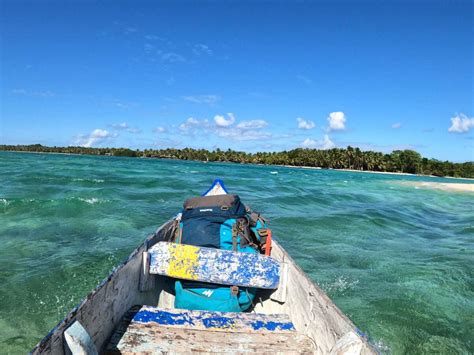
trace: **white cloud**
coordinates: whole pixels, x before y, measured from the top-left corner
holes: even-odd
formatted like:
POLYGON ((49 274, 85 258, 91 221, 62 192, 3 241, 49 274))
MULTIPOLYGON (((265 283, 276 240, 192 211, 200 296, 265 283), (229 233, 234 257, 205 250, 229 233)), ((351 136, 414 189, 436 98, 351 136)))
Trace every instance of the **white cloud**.
POLYGON ((109 125, 116 130, 124 130, 128 132, 134 134, 143 132, 137 127, 132 127, 127 124, 129 123, 123 122, 121 123, 109 125))
POLYGON ((261 119, 245 121, 242 121, 234 127, 230 127, 235 121, 235 117, 232 113, 228 113, 228 119, 225 119, 223 116, 217 115, 214 118, 216 125, 214 132, 216 134, 220 137, 236 141, 245 141, 266 139, 272 137, 272 134, 261 130, 269 124, 265 120, 261 119))
POLYGON ((345 126, 346 118, 344 113, 342 112, 333 112, 331 113, 330 113, 327 119, 329 123, 329 131, 344 130, 345 130, 345 126))
POLYGON ((330 139, 328 135, 326 134, 322 142, 320 142, 320 148, 325 150, 326 149, 331 149, 335 147, 335 145, 330 139))
POLYGON ((302 119, 304 118, 299 117, 296 119, 298 123, 298 128, 303 129, 309 130, 310 129, 314 128, 316 126, 313 121, 302 119))
POLYGON ((233 113, 227 113, 228 119, 225 119, 224 116, 220 115, 216 115, 214 118, 214 120, 217 126, 220 127, 227 127, 231 125, 235 122, 235 117, 233 113))
POLYGON ((151 35, 145 35, 144 38, 148 40, 164 40, 164 38, 154 35, 150 34, 151 35))
POLYGON ((311 78, 307 77, 303 75, 297 75, 297 79, 300 81, 304 82, 306 84, 311 84, 312 82, 311 78))
POLYGON ((180 124, 179 129, 183 131, 187 131, 190 127, 195 126, 199 124, 199 121, 196 119, 192 117, 189 117, 184 123, 180 124))
POLYGON ((81 135, 77 138, 76 143, 77 144, 84 147, 91 147, 102 143, 105 141, 110 140, 110 139, 118 136, 119 135, 115 134, 103 129, 95 129, 88 135, 81 135))
POLYGON ((306 138, 300 145, 304 148, 317 148, 325 150, 334 148, 335 146, 334 142, 330 140, 329 135, 325 134, 323 140, 314 140, 310 138, 306 138))
POLYGON ((302 147, 307 148, 311 148, 316 146, 317 144, 318 143, 314 140, 309 138, 306 138, 301 144, 302 147))
POLYGON ((236 128, 226 128, 228 129, 218 128, 217 131, 217 135, 220 137, 229 139, 237 141, 243 141, 258 140, 271 138, 271 133, 258 130, 253 130, 241 129, 234 127, 236 128))
POLYGON ((216 95, 192 95, 188 96, 184 96, 183 99, 190 102, 201 104, 207 104, 212 105, 219 101, 220 97, 216 95))
POLYGON ((463 133, 468 132, 473 126, 474 128, 474 117, 471 117, 471 118, 466 115, 462 113, 459 114, 451 118, 452 125, 449 127, 448 131, 454 133, 463 133))
POLYGON ((127 132, 134 134, 137 134, 142 132, 142 130, 140 128, 136 127, 129 127, 131 128, 127 129, 127 132))
POLYGON ((124 30, 126 34, 134 33, 138 31, 136 28, 132 27, 126 27, 128 28, 124 28, 126 29, 124 30))
POLYGON ((167 131, 165 127, 159 126, 157 127, 156 127, 153 131, 157 133, 163 133, 167 131))
POLYGON ((155 46, 151 44, 147 43, 145 43, 144 48, 146 52, 150 52, 154 50, 155 48, 155 46))
POLYGON ((213 51, 207 45, 203 44, 196 44, 193 46, 193 50, 194 54, 199 55, 205 54, 208 55, 212 55, 213 53, 213 51))
POLYGON ((264 120, 259 119, 257 120, 243 121, 236 125, 237 128, 246 130, 249 129, 260 129, 265 127, 268 126, 268 123, 264 120))
POLYGON ((167 62, 172 63, 184 62, 187 60, 181 55, 176 53, 170 52, 166 52, 168 53, 164 53, 161 55, 161 59, 167 62))
POLYGON ((17 95, 26 95, 27 93, 28 92, 24 89, 15 89, 11 90, 11 93, 17 95))
POLYGON ((26 95, 40 97, 45 98, 49 98, 54 97, 57 95, 53 92, 48 90, 44 91, 28 91, 24 89, 14 89, 10 91, 12 92, 10 93, 17 95, 26 95))
POLYGON ((120 130, 123 130, 129 128, 129 125, 125 122, 121 122, 123 123, 114 124, 110 125, 115 129, 120 130))
POLYGON ((402 126, 400 122, 398 122, 393 124, 392 125, 391 127, 394 129, 398 129, 402 127, 400 126, 402 126))

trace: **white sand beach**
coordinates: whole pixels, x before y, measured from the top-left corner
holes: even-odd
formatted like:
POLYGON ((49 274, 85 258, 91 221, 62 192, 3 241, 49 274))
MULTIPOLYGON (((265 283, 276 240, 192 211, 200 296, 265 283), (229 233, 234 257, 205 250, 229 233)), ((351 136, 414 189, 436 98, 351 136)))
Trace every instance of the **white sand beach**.
POLYGON ((404 185, 413 186, 416 188, 422 188, 437 189, 447 191, 470 192, 474 192, 474 184, 464 183, 452 183, 430 182, 406 181, 400 181, 399 184, 404 185))

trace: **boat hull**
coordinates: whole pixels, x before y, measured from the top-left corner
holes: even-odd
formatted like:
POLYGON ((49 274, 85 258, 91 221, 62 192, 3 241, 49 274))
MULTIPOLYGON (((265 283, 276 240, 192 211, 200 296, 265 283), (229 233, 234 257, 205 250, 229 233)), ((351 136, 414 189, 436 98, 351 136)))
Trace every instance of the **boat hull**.
MULTIPOLYGON (((134 250, 126 260, 115 269, 32 350, 31 354, 65 354, 64 331, 77 320, 89 334, 96 348, 100 352, 105 349, 115 329, 126 312, 135 305, 147 305, 173 309, 174 299, 170 285, 163 276, 151 276, 153 280, 144 280, 147 276, 143 271, 143 253, 159 241, 170 239, 175 221, 170 220, 159 228, 155 234, 147 238, 144 243, 134 250)), ((376 353, 353 324, 336 306, 322 290, 312 282, 278 243, 274 242, 272 246, 272 257, 285 265, 284 281, 276 292, 268 290, 263 290, 254 310, 259 313, 269 314, 280 313, 289 315, 297 331, 313 339, 317 354, 371 354, 376 353)))

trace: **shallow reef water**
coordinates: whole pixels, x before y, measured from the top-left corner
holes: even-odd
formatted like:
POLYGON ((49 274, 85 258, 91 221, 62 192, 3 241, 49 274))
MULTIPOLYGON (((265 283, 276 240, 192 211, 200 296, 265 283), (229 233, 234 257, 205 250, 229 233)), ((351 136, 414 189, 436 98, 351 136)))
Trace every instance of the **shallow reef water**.
POLYGON ((270 221, 274 236, 304 270, 334 301, 370 339, 382 353, 405 354, 455 354, 474 353, 472 330, 474 326, 474 194, 417 187, 409 181, 454 182, 449 179, 220 163, 206 163, 169 160, 0 152, 0 353, 26 353, 149 234, 179 211, 185 198, 201 194, 217 176, 224 180, 229 190, 239 194, 245 203, 264 214, 270 221))

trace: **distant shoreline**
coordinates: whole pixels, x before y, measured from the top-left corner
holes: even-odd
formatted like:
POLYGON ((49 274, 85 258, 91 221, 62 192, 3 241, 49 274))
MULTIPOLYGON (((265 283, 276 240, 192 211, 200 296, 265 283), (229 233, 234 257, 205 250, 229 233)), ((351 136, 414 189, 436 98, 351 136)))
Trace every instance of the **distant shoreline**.
MULTIPOLYGON (((318 167, 289 165, 272 164, 250 163, 246 163, 224 162, 227 163, 246 165, 253 165, 273 167, 279 167, 294 168, 314 170, 328 170, 348 172, 359 173, 379 174, 386 175, 410 176, 419 177, 442 178, 457 180, 465 180, 474 181, 474 178, 469 178, 446 176, 441 177, 432 175, 415 174, 398 172, 371 171, 369 170, 341 169, 335 169, 318 167)), ((88 156, 109 157, 110 155, 83 154, 79 153, 46 152, 27 151, 5 150, 3 151, 8 152, 38 154, 53 154, 77 156, 88 156)), ((141 157, 137 157, 141 159, 161 159, 159 160, 169 159, 181 161, 186 161, 207 162, 202 160, 194 160, 173 158, 141 157)), ((434 182, 431 184, 468 185, 472 185, 474 189, 474 184, 464 183, 440 183, 434 182)), ((210 163, 224 163, 219 161, 213 161, 210 163)), ((454 188, 453 190, 459 191, 459 188, 454 188)), ((471 191, 470 188, 465 191, 471 191)), ((449 189, 449 187, 444 189, 449 189)), ((427 185, 422 186, 426 187, 427 185)))
POLYGON ((445 191, 464 192, 470 192, 474 193, 474 184, 466 183, 445 183, 437 182, 415 181, 398 181, 397 184, 405 186, 412 186, 416 188, 416 189, 423 188, 436 189, 445 191))
MULTIPOLYGON (((269 166, 284 167, 293 168, 297 168, 315 170, 330 170, 348 172, 361 173, 378 174, 387 175, 410 176, 417 177, 444 178, 456 180, 465 180, 474 181, 474 178, 455 177, 447 176, 443 176, 443 177, 432 175, 416 174, 397 172, 372 171, 368 170, 343 169, 330 169, 318 167, 304 166, 280 165, 274 165, 258 164, 256 165, 269 166)), ((449 182, 445 184, 450 184, 449 182)))

